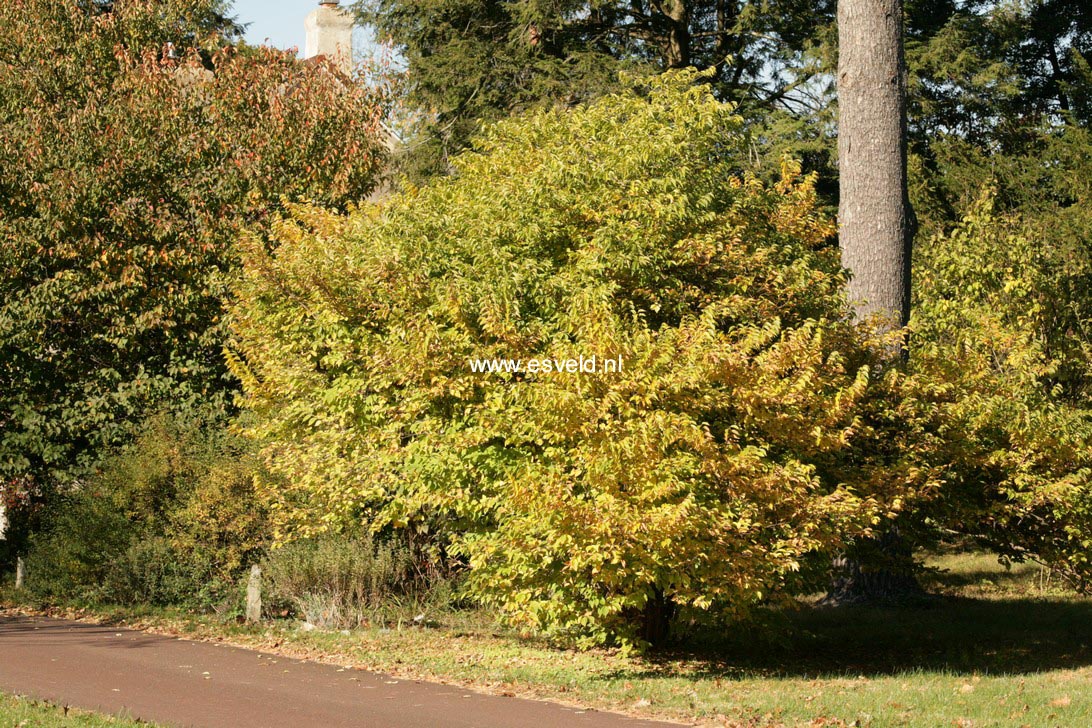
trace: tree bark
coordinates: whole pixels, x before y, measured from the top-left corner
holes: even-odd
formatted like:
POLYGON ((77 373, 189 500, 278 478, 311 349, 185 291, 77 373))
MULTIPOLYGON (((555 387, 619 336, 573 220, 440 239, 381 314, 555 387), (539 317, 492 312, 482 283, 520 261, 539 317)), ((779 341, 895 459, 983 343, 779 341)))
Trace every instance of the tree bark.
POLYGON ((667 641, 670 636, 672 623, 677 611, 677 605, 657 587, 652 587, 650 596, 643 609, 631 612, 628 616, 638 628, 638 636, 653 647, 662 647, 667 641))
POLYGON ((840 186, 839 217, 842 260, 852 277, 847 291, 858 319, 880 313, 887 327, 900 327, 908 321, 910 306, 910 262, 914 220, 907 189, 906 142, 907 138, 905 65, 902 40, 903 0, 840 0, 838 7, 838 92, 839 114, 838 147, 840 186))
POLYGON ((667 28, 665 54, 665 67, 674 69, 687 67, 691 65, 690 15, 687 0, 663 0, 658 6, 666 20, 667 28))
MULTIPOLYGON (((840 188, 839 211, 839 238, 843 265, 850 273, 848 296, 858 321, 877 316, 880 329, 902 328, 909 321, 911 248, 916 225, 908 194, 907 169, 906 74, 903 44, 903 0, 839 0, 837 13, 839 53, 837 86, 839 109, 838 150, 840 188)), ((824 602, 831 604, 891 602, 920 597, 923 593, 915 577, 910 549, 894 526, 877 540, 859 545, 855 553, 844 555, 835 561, 832 587, 824 602)))
POLYGON ((875 605, 918 603, 926 603, 928 596, 916 577, 911 550, 896 528, 890 528, 881 537, 864 542, 851 554, 843 554, 834 560, 832 578, 828 592, 819 603, 824 606, 875 605))

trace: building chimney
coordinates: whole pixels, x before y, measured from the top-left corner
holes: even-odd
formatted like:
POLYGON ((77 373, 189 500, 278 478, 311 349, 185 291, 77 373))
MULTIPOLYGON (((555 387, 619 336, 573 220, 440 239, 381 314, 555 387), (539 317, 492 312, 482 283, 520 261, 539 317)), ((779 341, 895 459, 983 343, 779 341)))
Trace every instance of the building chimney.
POLYGON ((352 33, 354 21, 352 14, 339 7, 339 0, 321 0, 318 8, 309 15, 305 21, 306 35, 305 58, 325 57, 334 63, 336 67, 348 75, 353 69, 352 42, 352 33))

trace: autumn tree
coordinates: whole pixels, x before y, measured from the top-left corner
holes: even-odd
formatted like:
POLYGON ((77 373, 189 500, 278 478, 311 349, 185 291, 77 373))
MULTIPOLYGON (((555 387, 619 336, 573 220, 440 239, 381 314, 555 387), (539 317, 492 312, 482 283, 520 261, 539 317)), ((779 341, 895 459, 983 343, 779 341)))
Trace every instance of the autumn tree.
POLYGON ((104 450, 127 439, 133 424, 153 409, 207 404, 227 408, 233 385, 223 364, 223 299, 236 264, 235 239, 244 227, 263 224, 287 200, 307 199, 338 208, 370 190, 380 161, 375 140, 380 108, 376 95, 326 67, 308 65, 283 52, 239 46, 222 4, 214 0, 92 3, 15 0, 0 7, 0 486, 8 497, 52 483, 70 482, 92 467, 104 450))
POLYGON ((575 109, 543 111, 498 125, 456 161, 457 173, 344 217, 302 206, 271 230, 274 244, 250 238, 234 313, 239 348, 233 361, 254 418, 252 429, 274 477, 263 484, 281 540, 359 527, 428 540, 469 568, 467 593, 496 608, 514 625, 578 643, 662 641, 673 619, 744 620, 755 608, 816 587, 834 550, 870 531, 875 520, 929 495, 930 469, 916 463, 919 413, 914 403, 898 404, 905 381, 897 368, 883 366, 888 351, 849 320, 832 221, 818 210, 814 182, 789 163, 775 185, 737 171, 746 161, 744 122, 689 71, 674 72, 575 109), (621 358, 623 366, 576 374, 556 368, 515 372, 475 371, 475 360, 621 358))

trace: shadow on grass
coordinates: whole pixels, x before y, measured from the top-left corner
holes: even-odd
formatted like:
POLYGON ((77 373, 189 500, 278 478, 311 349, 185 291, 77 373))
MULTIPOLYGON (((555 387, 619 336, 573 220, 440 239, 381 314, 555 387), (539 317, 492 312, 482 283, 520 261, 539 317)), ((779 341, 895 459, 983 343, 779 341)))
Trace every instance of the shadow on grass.
POLYGON ((686 661, 688 675, 730 678, 765 676, 817 678, 843 676, 879 676, 918 671, 939 671, 958 674, 1022 674, 1092 665, 1092 600, 1035 600, 1031 599, 979 600, 948 597, 924 607, 856 608, 807 608, 786 617, 789 638, 773 644, 755 633, 694 634, 675 649, 648 656, 649 676, 670 674, 681 661, 686 661))
MULTIPOLYGON (((927 588, 948 592, 990 584, 1011 594, 1027 594, 1029 589, 1034 589, 1041 578, 1039 571, 1030 571, 1025 568, 1016 568, 1009 570, 985 567, 970 570, 948 571, 931 578, 922 579, 927 588)), ((1061 589, 1065 589, 1065 584, 1059 577, 1052 577, 1047 581, 1061 589)))

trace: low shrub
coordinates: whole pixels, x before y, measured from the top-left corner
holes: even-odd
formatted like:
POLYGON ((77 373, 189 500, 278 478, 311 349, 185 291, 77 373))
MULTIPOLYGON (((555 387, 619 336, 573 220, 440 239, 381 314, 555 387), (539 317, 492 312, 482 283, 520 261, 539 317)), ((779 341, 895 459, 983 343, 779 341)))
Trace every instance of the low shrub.
POLYGON ((328 536, 294 542, 272 551, 263 562, 263 602, 270 615, 277 616, 289 612, 315 627, 327 629, 350 629, 366 625, 408 619, 444 607, 450 598, 450 584, 441 579, 406 546, 390 541, 380 541, 366 534, 361 536, 328 536))
POLYGON ((43 521, 48 527, 31 536, 27 558, 28 588, 41 599, 75 599, 127 604, 176 605, 207 609, 232 593, 243 569, 261 558, 267 538, 265 510, 254 498, 252 483, 257 462, 242 439, 232 434, 220 418, 178 414, 156 416, 147 421, 132 445, 112 455, 94 475, 57 498, 43 521))
POLYGON ((195 604, 195 598, 202 592, 207 592, 209 573, 189 555, 178 550, 164 537, 134 539, 121 554, 113 555, 105 570, 101 596, 102 600, 112 603, 163 606, 195 604))
POLYGON ((48 530, 32 534, 29 543, 29 550, 25 558, 27 578, 26 587, 29 592, 42 599, 100 599, 104 597, 103 585, 113 562, 138 536, 136 527, 106 494, 90 486, 77 492, 67 494, 62 501, 55 503, 48 530))

